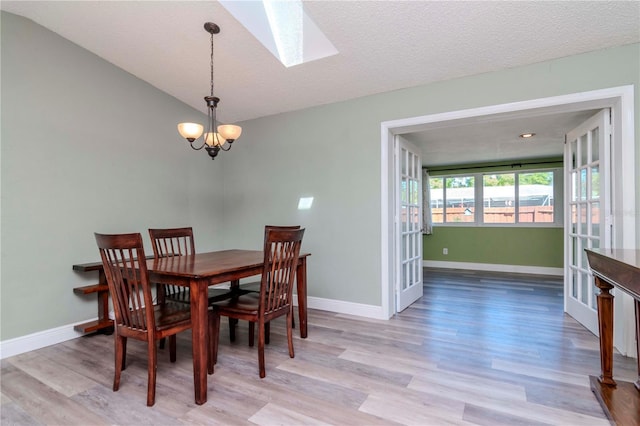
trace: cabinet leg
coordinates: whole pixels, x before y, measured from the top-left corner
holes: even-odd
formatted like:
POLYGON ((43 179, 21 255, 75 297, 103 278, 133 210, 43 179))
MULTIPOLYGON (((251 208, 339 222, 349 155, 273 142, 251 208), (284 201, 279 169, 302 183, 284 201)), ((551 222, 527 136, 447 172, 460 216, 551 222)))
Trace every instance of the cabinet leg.
POLYGON ((609 292, 614 287, 595 275, 595 284, 600 289, 600 293, 597 297, 598 317, 600 339, 601 373, 599 379, 600 383, 612 386, 617 386, 614 380, 612 371, 613 367, 613 301, 614 297, 609 292))

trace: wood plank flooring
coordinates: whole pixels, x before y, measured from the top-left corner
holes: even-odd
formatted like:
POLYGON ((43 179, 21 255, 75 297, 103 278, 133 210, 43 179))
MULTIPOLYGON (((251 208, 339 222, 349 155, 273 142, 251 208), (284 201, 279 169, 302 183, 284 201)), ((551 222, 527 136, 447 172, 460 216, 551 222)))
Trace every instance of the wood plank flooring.
MULTIPOLYGON (((160 350, 155 407, 146 408, 146 346, 131 340, 128 345, 128 367, 123 373, 119 392, 113 392, 113 336, 100 335, 87 336, 3 360, 1 366, 1 425, 181 425, 185 424, 238 425, 609 425, 589 386, 589 374, 599 374, 598 339, 562 311, 562 282, 558 278, 528 275, 425 269, 424 297, 388 322, 314 310, 309 311, 309 338, 295 338, 295 359, 289 359, 282 319, 273 323, 271 342, 266 351, 267 378, 259 379, 256 349, 247 346, 247 323, 240 323, 237 342, 229 343, 226 319, 222 322, 218 364, 214 375, 208 377, 208 402, 200 407, 194 404, 190 333, 182 333, 178 339, 178 362, 170 364, 167 350, 160 350)), ((628 380, 635 379, 635 360, 615 354, 613 377, 628 380)))

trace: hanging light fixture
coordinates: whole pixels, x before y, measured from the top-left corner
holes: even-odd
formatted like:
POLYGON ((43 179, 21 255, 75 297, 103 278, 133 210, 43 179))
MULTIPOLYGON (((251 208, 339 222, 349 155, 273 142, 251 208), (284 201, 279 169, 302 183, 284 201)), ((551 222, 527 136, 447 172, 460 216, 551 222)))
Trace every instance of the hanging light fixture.
POLYGON ((211 91, 209 96, 205 96, 204 99, 208 109, 207 132, 204 133, 202 144, 194 144, 194 142, 202 136, 204 129, 203 125, 196 123, 181 123, 177 125, 179 134, 189 142, 192 149, 197 150, 205 148, 212 160, 217 156, 220 150, 225 151, 229 151, 233 142, 241 135, 242 130, 240 126, 218 124, 216 116, 217 106, 220 101, 220 98, 214 96, 214 56, 213 35, 220 33, 220 27, 214 23, 208 22, 204 24, 204 29, 211 34, 211 51, 210 72, 211 76, 210 85, 211 91))

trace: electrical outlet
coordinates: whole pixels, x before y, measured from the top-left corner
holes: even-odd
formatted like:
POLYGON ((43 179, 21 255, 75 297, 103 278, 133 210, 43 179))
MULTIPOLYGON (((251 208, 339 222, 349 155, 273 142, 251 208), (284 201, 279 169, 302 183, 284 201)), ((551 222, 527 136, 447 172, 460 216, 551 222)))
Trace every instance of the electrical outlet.
POLYGON ((443 248, 443 255, 448 255, 448 248, 443 248))

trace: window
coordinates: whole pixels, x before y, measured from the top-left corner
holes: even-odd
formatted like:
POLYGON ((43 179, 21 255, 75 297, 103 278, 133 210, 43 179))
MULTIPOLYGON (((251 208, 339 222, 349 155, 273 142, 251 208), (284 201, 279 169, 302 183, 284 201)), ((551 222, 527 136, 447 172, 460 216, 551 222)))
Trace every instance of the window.
POLYGON ((483 223, 516 223, 515 210, 515 173, 506 173, 504 174, 499 174, 483 175, 483 223))
POLYGON ((430 178, 430 188, 432 220, 433 223, 450 223, 475 222, 475 176, 456 176, 454 177, 440 177, 430 178))
POLYGON ((518 176, 518 221, 521 223, 554 223, 554 174, 551 170, 546 172, 526 173, 520 173, 518 176))
POLYGON ((558 212, 554 203, 555 198, 562 199, 561 176, 561 169, 535 171, 483 173, 467 175, 434 176, 429 178, 432 219, 434 224, 448 224, 463 223, 479 225, 496 225, 501 226, 543 224, 557 226, 562 226, 562 211, 558 212), (481 181, 481 185, 474 184, 481 181))

